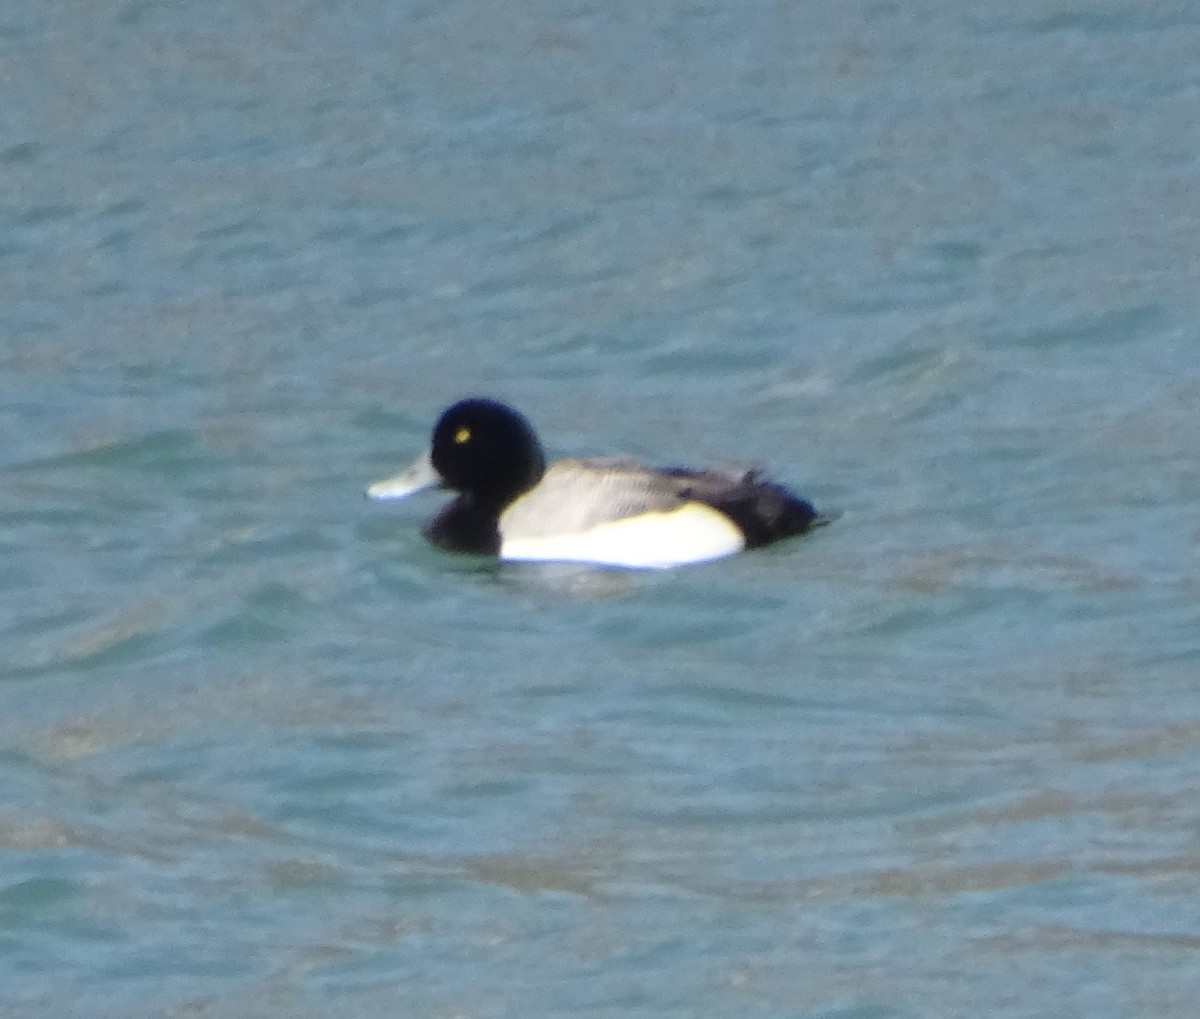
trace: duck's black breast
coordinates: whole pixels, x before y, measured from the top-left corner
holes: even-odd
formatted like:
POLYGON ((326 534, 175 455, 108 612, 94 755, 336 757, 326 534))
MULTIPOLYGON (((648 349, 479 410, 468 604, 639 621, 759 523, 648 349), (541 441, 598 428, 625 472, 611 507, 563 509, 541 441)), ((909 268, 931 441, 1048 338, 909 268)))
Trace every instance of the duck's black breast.
POLYGON ((448 551, 484 555, 497 555, 501 547, 501 538, 496 510, 481 507, 473 497, 464 494, 457 497, 445 506, 424 528, 424 534, 430 542, 448 551))

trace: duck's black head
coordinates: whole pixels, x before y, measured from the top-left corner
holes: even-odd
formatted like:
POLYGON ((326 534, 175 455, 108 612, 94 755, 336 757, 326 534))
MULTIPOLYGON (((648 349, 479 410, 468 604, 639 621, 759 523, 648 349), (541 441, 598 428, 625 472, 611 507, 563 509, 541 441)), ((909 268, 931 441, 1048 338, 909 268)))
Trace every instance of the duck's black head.
POLYGON ((538 483, 545 471, 545 458, 539 441, 530 423, 518 412, 500 402, 479 398, 471 398, 456 403, 443 413, 432 434, 431 461, 446 487, 470 496, 478 506, 502 508, 538 483))

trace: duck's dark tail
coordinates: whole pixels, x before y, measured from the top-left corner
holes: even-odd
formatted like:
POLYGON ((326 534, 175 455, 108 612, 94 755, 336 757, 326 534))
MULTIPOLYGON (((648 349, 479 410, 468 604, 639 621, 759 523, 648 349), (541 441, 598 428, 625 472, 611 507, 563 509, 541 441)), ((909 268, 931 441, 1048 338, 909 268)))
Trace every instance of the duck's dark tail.
POLYGON ((682 494, 707 504, 728 516, 744 534, 746 548, 756 548, 809 531, 832 522, 833 517, 818 513, 810 502, 797 496, 782 485, 763 480, 758 471, 748 471, 738 476, 721 475, 714 472, 693 472, 678 470, 670 472, 685 482, 686 488, 682 494))
POLYGON ((726 504, 716 507, 731 517, 744 533, 747 548, 759 547, 806 532, 830 522, 830 518, 819 514, 810 502, 795 495, 781 485, 748 478, 749 483, 726 504))

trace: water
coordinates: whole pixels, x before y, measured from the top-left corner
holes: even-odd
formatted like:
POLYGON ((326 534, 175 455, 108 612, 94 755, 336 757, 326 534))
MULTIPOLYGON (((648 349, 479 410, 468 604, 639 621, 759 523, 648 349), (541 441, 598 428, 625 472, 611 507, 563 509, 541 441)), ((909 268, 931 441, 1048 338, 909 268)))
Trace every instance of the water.
POLYGON ((1200 990, 1200 466, 1198 308, 1200 17, 1188 2, 748 4, 50 3, 14 1, 0 14, 0 416, 4 483, 0 499, 0 999, 6 1016, 836 1017, 1193 1015, 1200 990), (424 546, 418 528, 438 499, 386 508, 365 503, 363 486, 418 452, 440 407, 474 391, 508 398, 534 418, 553 455, 630 453, 669 463, 761 462, 840 520, 788 546, 665 576, 465 563, 424 546))

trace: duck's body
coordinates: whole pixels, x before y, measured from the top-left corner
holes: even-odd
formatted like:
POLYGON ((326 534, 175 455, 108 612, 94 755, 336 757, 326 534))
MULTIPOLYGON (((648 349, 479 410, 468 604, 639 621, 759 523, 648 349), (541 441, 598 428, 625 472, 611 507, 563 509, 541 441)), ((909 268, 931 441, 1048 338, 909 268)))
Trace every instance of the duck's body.
POLYGON ((424 529, 432 543, 452 551, 499 556, 508 560, 578 562, 638 568, 663 568, 710 560, 802 533, 825 521, 806 501, 751 471, 725 472, 651 467, 631 458, 563 459, 546 468, 540 445, 529 423, 517 412, 491 400, 465 400, 446 411, 435 428, 431 453, 404 473, 371 486, 368 493, 376 499, 397 499, 435 483, 460 492, 424 529))

